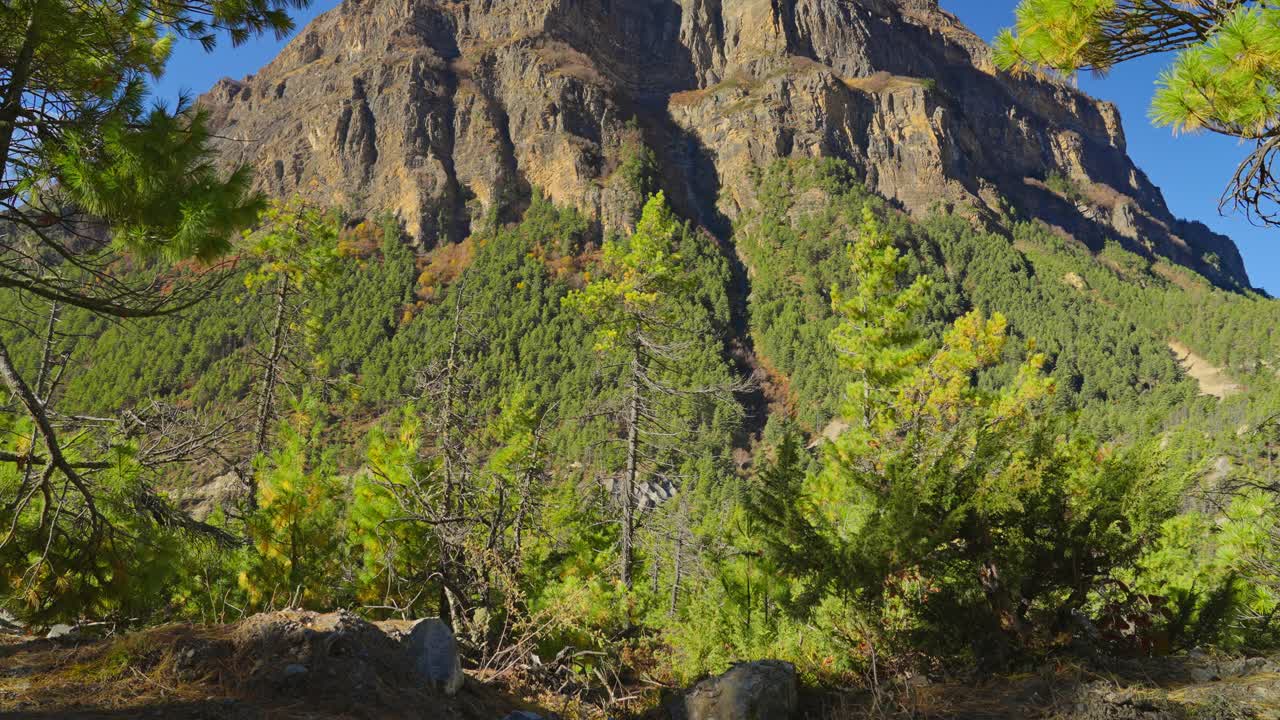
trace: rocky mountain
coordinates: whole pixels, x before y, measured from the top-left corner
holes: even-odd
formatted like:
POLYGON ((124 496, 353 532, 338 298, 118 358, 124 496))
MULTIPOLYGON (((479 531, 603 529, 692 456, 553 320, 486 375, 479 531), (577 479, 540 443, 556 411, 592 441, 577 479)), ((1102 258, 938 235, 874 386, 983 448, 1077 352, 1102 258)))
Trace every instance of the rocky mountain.
POLYGON ((200 101, 213 115, 227 161, 252 164, 262 188, 277 197, 296 193, 361 214, 392 211, 424 248, 465 237, 473 220, 518 209, 534 187, 558 203, 576 206, 607 227, 624 223, 636 201, 615 177, 626 148, 641 139, 657 153, 664 187, 677 207, 718 233, 752 203, 751 168, 783 156, 839 157, 854 167, 868 187, 915 215, 942 205, 999 227, 1013 217, 1041 219, 1097 250, 1110 238, 1139 254, 1167 257, 1226 287, 1249 285, 1240 255, 1231 240, 1173 216, 1156 187, 1128 157, 1117 109, 1050 78, 1012 77, 996 70, 984 42, 931 0, 348 0, 300 32, 280 55, 253 77, 221 81, 200 101))

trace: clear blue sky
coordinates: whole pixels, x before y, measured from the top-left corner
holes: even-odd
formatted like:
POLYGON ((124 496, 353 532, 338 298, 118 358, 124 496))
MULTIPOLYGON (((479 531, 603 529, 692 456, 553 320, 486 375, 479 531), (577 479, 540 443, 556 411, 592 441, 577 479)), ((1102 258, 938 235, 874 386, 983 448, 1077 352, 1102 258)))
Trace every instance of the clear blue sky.
MULTIPOLYGON (((1253 283, 1280 297, 1280 229, 1257 228, 1237 215, 1220 216, 1217 206, 1219 195, 1246 149, 1231 139, 1208 135, 1173 136, 1169 129, 1152 127, 1146 116, 1155 78, 1168 59, 1154 58, 1123 65, 1104 78, 1081 77, 1081 88, 1092 95, 1114 102, 1122 111, 1131 156, 1162 190, 1175 216, 1202 221, 1220 233, 1231 236, 1240 247, 1253 283)), ((158 96, 172 98, 182 91, 198 95, 222 77, 239 78, 252 73, 275 56, 284 43, 267 36, 234 49, 224 40, 215 52, 207 54, 192 42, 178 46, 166 76, 157 83, 158 96)), ((1010 24, 1017 0, 942 0, 943 7, 960 17, 973 30, 988 40, 1001 28, 1010 24)), ((314 7, 298 15, 298 28, 302 28, 312 17, 336 5, 336 0, 318 0, 314 7)))
MULTIPOLYGON (((1081 75, 1080 88, 1091 95, 1114 102, 1121 112, 1128 141, 1128 152, 1135 162, 1163 192, 1172 212, 1179 217, 1201 221, 1213 229, 1234 239, 1242 252, 1252 283, 1280 297, 1280 229, 1257 228, 1240 215, 1219 213, 1218 201, 1222 191, 1248 149, 1232 139, 1208 134, 1174 135, 1169 128, 1156 128, 1149 122, 1147 113, 1157 76, 1169 62, 1169 58, 1146 58, 1119 66, 1104 78, 1081 75)), ((1017 0, 941 0, 941 5, 985 39, 991 40, 997 31, 1011 24, 1017 0)))

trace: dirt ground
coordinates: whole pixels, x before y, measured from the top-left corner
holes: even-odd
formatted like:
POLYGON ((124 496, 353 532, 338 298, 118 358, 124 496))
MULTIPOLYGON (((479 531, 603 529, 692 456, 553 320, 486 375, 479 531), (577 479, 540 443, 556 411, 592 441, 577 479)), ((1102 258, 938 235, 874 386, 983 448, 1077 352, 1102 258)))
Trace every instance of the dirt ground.
POLYGON ((500 719, 514 709, 540 710, 506 695, 501 689, 469 680, 455 698, 446 698, 430 692, 409 673, 393 623, 385 630, 347 613, 282 612, 256 616, 233 625, 212 627, 170 625, 106 640, 63 638, 57 640, 10 638, 0 646, 0 717, 42 719, 170 718, 177 720, 305 720, 438 718, 442 720, 500 719))
POLYGON ((1224 369, 1213 365, 1209 361, 1193 352, 1187 346, 1175 341, 1169 341, 1168 346, 1186 373, 1198 382, 1202 395, 1210 395, 1222 399, 1241 392, 1243 388, 1231 379, 1224 369))
POLYGON ((1036 672, 996 677, 972 682, 923 683, 912 687, 898 687, 878 700, 865 693, 848 696, 828 696, 819 711, 808 715, 825 720, 858 720, 876 718, 966 720, 1280 720, 1280 663, 1267 659, 1217 659, 1206 657, 1146 658, 1111 663, 1111 668, 1087 667, 1074 662, 1049 665, 1036 672))
MULTIPOLYGON (((523 701, 504 686, 470 677, 456 698, 446 698, 428 691, 408 672, 401 644, 408 623, 371 624, 350 613, 318 614, 288 611, 261 615, 228 626, 171 625, 107 639, 67 637, 54 640, 0 636, 0 717, 36 720, 154 718, 181 720, 314 720, 365 719, 500 720, 513 710, 527 710, 549 719, 573 715, 557 699, 544 697, 540 704, 523 701)), ((920 719, 979 720, 1280 720, 1280 661, 1266 658, 1219 658, 1194 653, 1188 656, 1112 661, 1105 668, 1063 660, 1034 672, 975 681, 931 682, 891 685, 878 694, 865 690, 834 691, 810 688, 803 691, 801 716, 806 720, 920 719)), ((665 703, 654 697, 644 704, 646 720, 669 720, 680 696, 668 689, 665 703)))

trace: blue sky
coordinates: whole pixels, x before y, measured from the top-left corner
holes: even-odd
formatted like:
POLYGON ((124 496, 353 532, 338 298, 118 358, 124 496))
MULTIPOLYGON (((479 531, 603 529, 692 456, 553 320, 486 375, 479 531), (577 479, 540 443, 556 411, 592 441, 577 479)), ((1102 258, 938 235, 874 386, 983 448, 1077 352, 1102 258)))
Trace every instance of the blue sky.
MULTIPOLYGON (((1163 192, 1171 210, 1179 217, 1201 221, 1215 230, 1234 239, 1242 252, 1252 283, 1280 297, 1280 229, 1257 228, 1240 215, 1219 213, 1218 201, 1222 191, 1248 149, 1232 139, 1208 134, 1173 135, 1171 129, 1154 127, 1148 120, 1148 110, 1156 78, 1169 62, 1169 57, 1146 58, 1119 66, 1104 78, 1081 75, 1080 88, 1089 94, 1115 103, 1121 112, 1128 141, 1128 152, 1135 162, 1163 192)), ((941 4, 977 33, 989 41, 1001 29, 1011 24, 1017 0, 941 0, 941 4)))
MULTIPOLYGON (((1169 129, 1152 127, 1146 116, 1156 76, 1167 62, 1167 58, 1148 58, 1121 66, 1104 78, 1082 76, 1079 86, 1089 94, 1114 102, 1122 112, 1131 156, 1162 190, 1175 216, 1202 221, 1219 232, 1233 237, 1241 249, 1253 284, 1280 297, 1280 229, 1257 228, 1239 215, 1221 216, 1216 205, 1222 189, 1247 149, 1232 139, 1203 134, 1174 136, 1169 129)), ((155 85, 159 97, 174 98, 180 91, 198 95, 222 77, 239 78, 252 73, 273 58, 286 41, 265 37, 233 49, 225 41, 212 53, 205 53, 193 42, 178 46, 166 75, 155 85)), ((941 0, 942 6, 956 15, 983 38, 990 39, 1001 28, 1010 25, 1017 0, 941 0)), ((312 8, 297 15, 299 29, 317 14, 337 5, 336 0, 319 0, 312 8)))

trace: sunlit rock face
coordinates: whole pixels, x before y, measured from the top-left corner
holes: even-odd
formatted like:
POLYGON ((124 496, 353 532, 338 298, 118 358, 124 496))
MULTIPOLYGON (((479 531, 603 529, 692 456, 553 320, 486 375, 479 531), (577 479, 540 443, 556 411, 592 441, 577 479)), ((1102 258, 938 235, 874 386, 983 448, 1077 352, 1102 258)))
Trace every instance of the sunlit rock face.
POLYGON ((641 137, 659 155, 665 188, 681 210, 720 233, 752 199, 750 167, 784 156, 828 156, 848 160, 869 187, 915 215, 943 206, 998 225, 1013 217, 1042 219, 1094 248, 1111 238, 1136 251, 1186 265, 1224 285, 1248 284, 1235 244, 1200 225, 1176 221, 1157 190, 1127 156, 1117 109, 1055 81, 997 73, 985 43, 930 0, 349 0, 303 29, 276 59, 249 79, 222 81, 200 100, 213 116, 227 161, 251 164, 261 188, 276 196, 300 195, 361 214, 394 212, 423 247, 464 237, 479 217, 514 212, 536 187, 558 203, 575 205, 608 228, 625 224, 637 201, 613 176, 627 146, 641 137))

